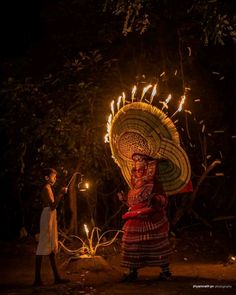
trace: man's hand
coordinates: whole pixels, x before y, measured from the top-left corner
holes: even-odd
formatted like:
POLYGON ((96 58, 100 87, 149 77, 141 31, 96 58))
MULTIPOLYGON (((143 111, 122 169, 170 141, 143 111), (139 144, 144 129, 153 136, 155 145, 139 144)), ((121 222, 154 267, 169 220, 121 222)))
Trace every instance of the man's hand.
POLYGON ((65 194, 68 192, 68 187, 62 187, 60 190, 60 194, 64 195, 65 194))

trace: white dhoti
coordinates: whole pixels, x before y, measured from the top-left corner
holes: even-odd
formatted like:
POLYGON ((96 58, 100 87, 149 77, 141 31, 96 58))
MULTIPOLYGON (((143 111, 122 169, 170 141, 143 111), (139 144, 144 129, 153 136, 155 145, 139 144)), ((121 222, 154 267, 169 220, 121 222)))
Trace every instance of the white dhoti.
POLYGON ((51 210, 50 207, 45 207, 42 212, 41 214, 40 221, 40 230, 39 241, 36 253, 36 255, 48 255, 52 252, 56 253, 58 250, 58 239, 57 218, 57 211, 55 210, 51 210))

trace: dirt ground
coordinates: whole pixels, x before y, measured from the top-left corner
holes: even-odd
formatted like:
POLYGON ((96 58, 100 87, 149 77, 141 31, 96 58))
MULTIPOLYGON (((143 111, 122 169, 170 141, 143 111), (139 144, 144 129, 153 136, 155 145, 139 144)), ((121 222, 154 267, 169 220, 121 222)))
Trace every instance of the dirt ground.
POLYGON ((172 280, 167 282, 161 282, 157 280, 160 270, 159 268, 143 268, 139 273, 139 280, 134 283, 119 283, 125 270, 120 267, 120 261, 119 246, 115 244, 108 248, 100 250, 99 257, 95 259, 74 259, 69 261, 70 256, 61 250, 58 255, 58 262, 60 270, 64 277, 70 279, 70 283, 58 285, 53 285, 53 279, 48 260, 43 260, 42 278, 44 282, 44 286, 35 288, 32 285, 34 278, 34 265, 36 242, 31 238, 19 241, 11 242, 0 242, 0 295, 26 295, 31 294, 44 295, 76 295, 80 294, 89 295, 97 294, 110 295, 134 295, 145 294, 149 295, 166 294, 236 294, 236 263, 227 259, 232 255, 236 255, 233 242, 224 235, 207 231, 203 232, 196 231, 194 232, 184 232, 177 237, 172 237, 173 254, 170 259, 173 276, 172 280))

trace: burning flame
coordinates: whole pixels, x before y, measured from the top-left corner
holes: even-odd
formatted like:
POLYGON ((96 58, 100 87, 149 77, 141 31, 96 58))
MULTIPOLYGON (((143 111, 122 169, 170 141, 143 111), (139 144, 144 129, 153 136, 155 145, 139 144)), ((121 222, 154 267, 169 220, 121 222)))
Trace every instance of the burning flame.
POLYGON ((177 110, 171 117, 171 118, 175 116, 177 112, 183 111, 182 110, 182 108, 184 103, 186 99, 186 95, 182 95, 184 96, 181 96, 181 100, 179 106, 177 110))
POLYGON ((157 92, 157 84, 155 84, 152 91, 150 100, 150 104, 152 104, 153 99, 157 92))
POLYGON ((109 143, 109 134, 107 133, 104 137, 104 141, 105 143, 109 143))
POLYGON ((119 96, 118 98, 117 105, 117 110, 119 110, 120 109, 120 105, 122 97, 123 96, 119 96))
POLYGON ((159 101, 163 104, 162 111, 164 108, 168 109, 168 104, 172 97, 172 96, 173 95, 169 94, 165 101, 159 101))
POLYGON ((87 181, 85 184, 85 188, 88 189, 89 189, 89 183, 87 181))
POLYGON ((124 92, 122 93, 122 97, 123 107, 125 105, 125 101, 126 97, 124 92))
POLYGON ((110 124, 112 120, 112 114, 110 114, 108 118, 108 123, 110 124))
POLYGON ((87 236, 88 238, 89 232, 88 228, 86 224, 84 224, 84 228, 87 236))
POLYGON ((118 235, 124 231, 120 230, 108 230, 105 232, 101 234, 101 230, 97 227, 92 227, 90 235, 86 224, 84 224, 85 231, 87 236, 87 240, 86 241, 79 237, 80 236, 73 235, 73 238, 75 238, 81 242, 82 246, 77 249, 72 250, 68 248, 60 241, 59 240, 59 244, 63 247, 62 248, 71 254, 76 254, 77 257, 79 253, 79 258, 91 258, 95 256, 97 251, 99 247, 106 247, 110 245, 116 241, 118 235), (115 233, 112 238, 109 238, 111 233, 115 233), (108 235, 109 233, 109 235, 108 239, 104 239, 106 235, 108 235))
POLYGON ((179 105, 178 112, 182 111, 182 108, 184 103, 186 99, 186 96, 184 95, 182 96, 181 97, 181 101, 179 105))
POLYGON ((112 118, 112 114, 110 114, 108 118, 107 125, 107 133, 104 137, 104 141, 105 143, 109 143, 109 135, 111 127, 112 118))
POLYGON ((107 131, 109 134, 110 130, 110 124, 111 123, 107 122, 107 131))
POLYGON ((113 117, 114 115, 114 100, 112 100, 111 105, 111 109, 113 117))
MULTIPOLYGON (((115 101, 113 99, 110 105, 111 107, 111 113, 108 118, 107 125, 107 133, 104 137, 104 142, 107 143, 109 142, 109 136, 111 128, 112 120, 115 115, 115 112, 114 107, 115 101)), ((154 98, 157 93, 157 83, 153 86, 150 84, 145 87, 144 86, 140 100, 141 102, 145 96, 145 95, 150 88, 153 87, 150 97, 150 102, 146 99, 144 100, 152 104, 154 98)), ((181 96, 181 101, 180 101, 178 109, 176 111, 170 118, 175 117, 176 113, 182 111, 186 98, 186 93, 192 89, 189 87, 185 87, 184 95, 181 96)), ((116 104, 117 110, 118 112, 124 105, 125 107, 126 100, 126 96, 124 92, 122 92, 122 95, 118 97, 116 104), (122 106, 121 105, 122 102, 122 106)), ((164 108, 168 109, 168 104, 172 98, 172 94, 169 94, 165 101, 158 101, 163 104, 162 109, 163 110, 164 108)), ((135 99, 135 95, 137 91, 137 87, 138 86, 134 85, 131 92, 131 102, 133 103, 135 99)), ((161 77, 165 75, 167 73, 163 72, 162 72, 160 76, 161 77)), ((187 110, 184 110, 190 114, 191 114, 191 111, 187 110)), ((176 69, 175 74, 177 74, 177 70, 176 69)))
POLYGON ((165 101, 167 105, 172 98, 172 95, 170 93, 165 101))
POLYGON ((144 87, 142 93, 140 101, 142 101, 142 100, 146 93, 152 86, 150 83, 148 86, 144 87))
POLYGON ((133 103, 135 92, 136 94, 137 86, 136 85, 135 85, 132 90, 131 102, 132 101, 133 103))

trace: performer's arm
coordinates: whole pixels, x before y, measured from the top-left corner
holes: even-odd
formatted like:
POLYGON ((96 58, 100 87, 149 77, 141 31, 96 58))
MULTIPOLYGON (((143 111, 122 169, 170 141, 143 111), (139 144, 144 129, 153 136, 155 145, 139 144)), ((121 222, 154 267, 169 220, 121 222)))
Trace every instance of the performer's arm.
POLYGON ((127 204, 127 195, 122 191, 120 192, 118 192, 117 195, 120 201, 126 204, 127 204))
POLYGON ((166 207, 168 203, 168 199, 167 195, 156 194, 158 195, 154 195, 153 200, 153 202, 156 206, 161 207, 166 207))

